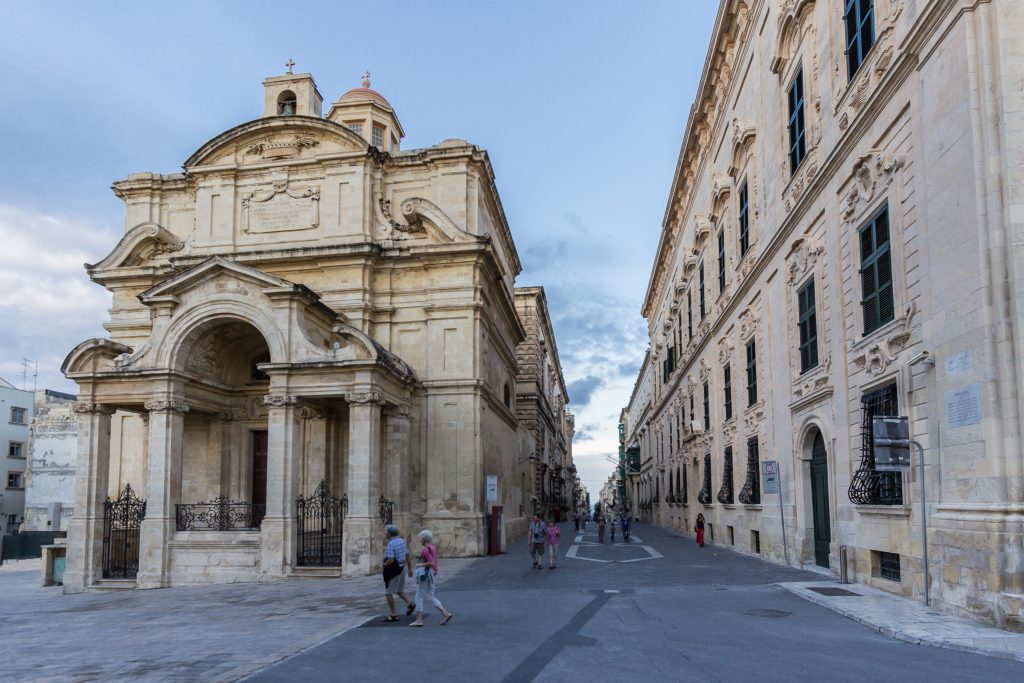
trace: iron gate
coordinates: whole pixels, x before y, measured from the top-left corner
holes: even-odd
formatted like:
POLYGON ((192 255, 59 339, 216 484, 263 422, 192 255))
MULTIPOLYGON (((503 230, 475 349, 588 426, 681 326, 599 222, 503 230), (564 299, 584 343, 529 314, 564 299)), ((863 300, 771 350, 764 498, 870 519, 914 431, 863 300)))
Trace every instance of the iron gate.
POLYGON ((138 498, 129 483, 115 501, 107 498, 104 504, 103 557, 102 575, 104 579, 114 578, 135 578, 138 572, 139 554, 140 525, 146 514, 146 501, 138 498))
POLYGON ((298 543, 297 562, 298 566, 342 566, 343 526, 348 507, 347 495, 340 497, 334 496, 323 479, 310 497, 300 496, 297 500, 297 533, 298 543))
POLYGON ((381 494, 379 501, 378 511, 381 520, 384 525, 389 525, 393 524, 394 501, 387 499, 381 494))

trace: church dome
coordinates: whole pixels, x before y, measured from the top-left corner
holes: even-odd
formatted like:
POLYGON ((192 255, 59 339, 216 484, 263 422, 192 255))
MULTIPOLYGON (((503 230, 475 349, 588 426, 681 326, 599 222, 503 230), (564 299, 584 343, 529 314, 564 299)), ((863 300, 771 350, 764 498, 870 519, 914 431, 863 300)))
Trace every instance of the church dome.
POLYGON ((338 103, 352 103, 370 100, 374 100, 388 108, 392 108, 390 104, 383 95, 373 89, 366 87, 358 87, 350 90, 341 96, 338 103))

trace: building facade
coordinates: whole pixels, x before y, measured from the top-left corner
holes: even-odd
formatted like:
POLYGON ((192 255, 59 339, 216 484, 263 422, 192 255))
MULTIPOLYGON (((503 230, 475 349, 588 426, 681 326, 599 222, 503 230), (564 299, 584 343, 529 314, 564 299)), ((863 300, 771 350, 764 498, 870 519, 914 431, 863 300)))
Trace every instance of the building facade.
POLYGON ((76 396, 50 390, 40 390, 35 393, 35 413, 31 423, 28 447, 28 459, 25 477, 25 508, 22 531, 65 531, 74 511, 74 484, 77 453, 77 416, 72 409, 76 396))
POLYGON ((507 388, 517 376, 516 348, 526 337, 515 307, 514 282, 521 267, 485 151, 463 140, 447 140, 425 149, 402 150, 403 129, 389 101, 364 83, 339 98, 323 117, 321 96, 311 75, 290 73, 264 80, 264 115, 215 136, 185 161, 183 174, 136 173, 113 185, 126 206, 125 235, 108 256, 86 268, 92 279, 113 293, 107 339, 87 340, 70 352, 62 370, 80 386, 75 514, 70 523, 65 591, 80 591, 114 578, 143 589, 192 583, 276 580, 328 565, 349 574, 368 574, 380 567, 382 523, 393 520, 406 534, 423 527, 433 530, 443 556, 481 555, 487 546, 486 510, 502 504, 509 529, 526 527, 515 515, 526 506, 519 483, 535 444, 518 419, 507 388))
POLYGON ((0 446, 4 449, 3 456, 0 460, 0 483, 4 487, 0 491, 0 534, 13 534, 18 532, 24 519, 25 507, 26 470, 29 445, 29 428, 34 412, 33 391, 21 390, 0 378, 0 446))
POLYGON ((578 477, 572 457, 572 442, 574 434, 574 419, 567 407, 569 401, 545 294, 542 287, 518 287, 515 291, 516 310, 525 330, 525 338, 517 348, 518 373, 514 388, 515 411, 520 422, 532 436, 535 448, 528 462, 528 471, 523 473, 520 486, 527 495, 527 514, 541 513, 544 518, 563 518, 574 509, 580 490, 578 477))
POLYGON ((843 546, 852 579, 920 600, 927 588, 934 606, 1010 628, 1024 628, 1023 457, 1021 441, 1024 280, 1016 267, 1024 225, 1024 42, 1024 4, 1007 0, 911 2, 907 0, 724 0, 721 6, 676 169, 645 304, 654 374, 650 412, 636 430, 640 446, 657 465, 657 523, 689 533, 699 511, 708 519, 707 539, 781 562, 838 570, 843 546), (907 416, 912 437, 924 446, 924 506, 920 470, 881 470, 871 438, 874 416, 907 416), (778 496, 762 490, 760 463, 778 462, 785 534, 780 521, 778 496), (927 525, 927 568, 923 564, 922 513, 927 525))

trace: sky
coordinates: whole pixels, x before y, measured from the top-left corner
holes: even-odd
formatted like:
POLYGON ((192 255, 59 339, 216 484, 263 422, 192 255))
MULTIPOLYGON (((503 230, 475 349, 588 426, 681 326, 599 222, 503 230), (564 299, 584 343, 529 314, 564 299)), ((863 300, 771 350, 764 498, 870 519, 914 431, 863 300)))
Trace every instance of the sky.
POLYGON ((284 73, 285 60, 294 59, 296 73, 312 72, 327 107, 370 70, 373 88, 388 97, 406 130, 403 149, 429 146, 447 138, 463 138, 488 150, 504 207, 523 266, 516 285, 544 285, 577 428, 573 458, 593 498, 613 468, 607 459, 617 452, 617 415, 628 401, 648 340, 641 309, 685 123, 698 85, 718 4, 715 0, 454 2, 227 2, 178 0, 172 3, 107 2, 99 3, 0 0, 0 53, 4 85, 0 92, 0 376, 21 388, 25 357, 33 361, 26 384, 75 392, 59 368, 68 351, 85 339, 105 336, 109 293, 87 279, 82 265, 105 257, 123 233, 123 203, 109 190, 112 182, 134 172, 178 173, 185 159, 214 135, 262 114, 262 79, 284 73))

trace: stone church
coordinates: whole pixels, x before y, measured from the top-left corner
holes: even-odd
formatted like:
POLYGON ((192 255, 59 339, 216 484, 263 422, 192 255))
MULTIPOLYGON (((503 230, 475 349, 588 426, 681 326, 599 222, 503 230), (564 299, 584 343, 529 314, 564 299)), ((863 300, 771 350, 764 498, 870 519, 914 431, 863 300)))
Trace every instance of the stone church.
POLYGON ((519 485, 535 444, 516 418, 517 347, 526 337, 515 307, 515 279, 521 267, 486 152, 464 140, 448 140, 424 149, 402 150, 403 127, 390 103, 364 80, 322 112, 322 97, 310 74, 295 74, 265 79, 263 115, 213 137, 186 160, 182 174, 135 173, 112 187, 126 207, 124 236, 105 258, 86 267, 90 278, 113 293, 107 339, 88 339, 69 353, 62 371, 80 386, 75 515, 70 523, 65 591, 76 592, 113 580, 148 588, 195 583, 272 580, 302 573, 367 574, 379 568, 383 522, 392 521, 407 535, 422 527, 432 529, 444 556, 480 555, 487 550, 491 506, 506 510, 495 533, 523 529, 524 493, 519 485))

